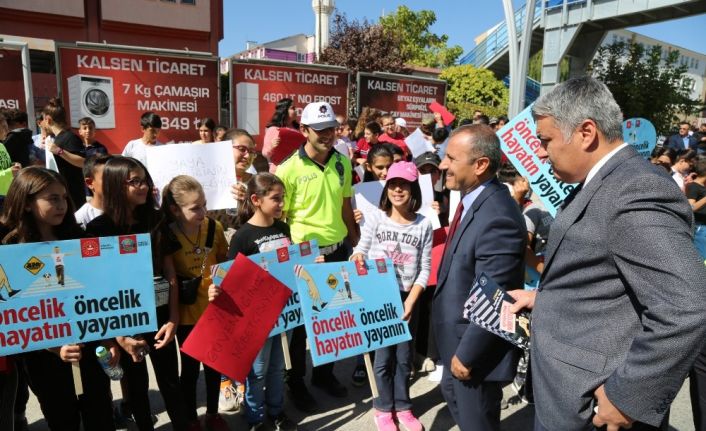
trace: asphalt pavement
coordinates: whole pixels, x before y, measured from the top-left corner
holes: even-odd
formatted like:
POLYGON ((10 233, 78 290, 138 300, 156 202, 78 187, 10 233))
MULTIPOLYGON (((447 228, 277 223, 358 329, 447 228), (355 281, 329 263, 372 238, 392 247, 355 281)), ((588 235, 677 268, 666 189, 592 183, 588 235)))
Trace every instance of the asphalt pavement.
MULTIPOLYGON (((371 395, 368 387, 356 388, 351 383, 351 377, 355 364, 355 359, 347 359, 337 363, 334 371, 340 381, 348 388, 349 394, 345 399, 331 398, 317 388, 310 388, 312 394, 319 404, 321 413, 309 415, 304 414, 295 409, 292 403, 287 399, 285 412, 292 419, 298 422, 301 430, 343 430, 347 431, 374 430, 371 395)), ((437 383, 428 380, 426 373, 418 373, 411 387, 413 410, 428 431, 459 430, 447 409, 437 383)), ((504 391, 508 406, 502 413, 501 429, 508 431, 531 431, 534 415, 533 406, 522 403, 511 387, 507 386, 504 391)), ((670 418, 670 431, 687 431, 694 430, 690 405, 687 379, 672 406, 670 418)), ((167 431, 172 429, 156 384, 150 366, 150 392, 151 406, 158 419, 155 429, 159 431, 167 431)), ((31 431, 48 430, 36 399, 33 395, 28 404, 27 415, 31 431)), ((224 413, 223 416, 232 431, 247 430, 247 425, 239 413, 224 413)), ((202 374, 198 387, 199 414, 202 420, 205 413, 205 394, 202 374)), ((113 382, 113 392, 116 404, 121 397, 119 384, 113 382)), ((129 430, 137 430, 133 425, 129 430)))

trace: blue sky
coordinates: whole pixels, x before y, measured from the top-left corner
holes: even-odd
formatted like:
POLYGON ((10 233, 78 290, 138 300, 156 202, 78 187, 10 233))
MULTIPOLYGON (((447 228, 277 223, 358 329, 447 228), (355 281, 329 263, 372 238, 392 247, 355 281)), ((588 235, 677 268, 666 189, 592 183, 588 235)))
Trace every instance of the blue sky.
MULTIPOLYGON (((225 57, 244 50, 246 41, 253 41, 263 43, 299 33, 313 34, 315 22, 310 0, 253 0, 245 2, 233 0, 224 0, 224 37, 219 46, 219 55, 225 57)), ((504 19, 501 0, 410 0, 402 1, 388 0, 372 1, 350 0, 336 0, 336 6, 338 10, 345 13, 349 19, 376 21, 380 15, 396 10, 397 6, 403 4, 414 10, 431 9, 435 11, 438 20, 431 29, 437 34, 448 34, 450 45, 460 45, 466 54, 474 45, 474 38, 504 19)), ((693 17, 656 24, 632 28, 632 30, 650 37, 698 52, 706 54, 706 14, 693 17)), ((522 5, 524 1, 515 1, 515 5, 522 5)))

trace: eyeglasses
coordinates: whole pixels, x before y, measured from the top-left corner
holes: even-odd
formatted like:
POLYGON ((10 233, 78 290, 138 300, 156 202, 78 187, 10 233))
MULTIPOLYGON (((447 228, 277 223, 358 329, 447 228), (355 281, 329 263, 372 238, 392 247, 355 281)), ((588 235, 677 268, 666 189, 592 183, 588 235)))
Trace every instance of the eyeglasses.
POLYGON ((146 178, 139 178, 135 177, 128 180, 126 180, 126 184, 132 187, 137 188, 142 186, 143 185, 148 185, 148 182, 146 178))
POLYGON ((255 149, 249 147, 247 146, 240 145, 236 146, 233 146, 232 148, 237 150, 242 153, 247 153, 251 155, 252 155, 255 153, 255 149))

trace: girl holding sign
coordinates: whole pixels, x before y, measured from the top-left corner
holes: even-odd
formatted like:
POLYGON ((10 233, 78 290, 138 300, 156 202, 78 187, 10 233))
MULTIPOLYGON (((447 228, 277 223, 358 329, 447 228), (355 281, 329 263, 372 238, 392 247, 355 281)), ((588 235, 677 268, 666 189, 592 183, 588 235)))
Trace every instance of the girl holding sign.
POLYGON ((93 236, 113 236, 149 233, 151 237, 153 268, 155 279, 155 290, 161 290, 166 282, 169 286, 167 296, 157 295, 165 303, 157 303, 156 311, 158 332, 116 338, 124 353, 121 358, 121 363, 127 383, 131 410, 139 431, 154 430, 148 394, 149 381, 145 355, 149 353, 160 392, 163 398, 167 412, 175 430, 185 430, 187 425, 184 404, 179 385, 177 349, 173 341, 179 321, 178 293, 174 262, 172 256, 181 246, 164 222, 162 215, 155 207, 152 179, 142 163, 133 158, 117 156, 107 161, 103 169, 102 183, 104 198, 104 213, 87 224, 86 231, 93 236))
MULTIPOLYGON (((116 365, 120 356, 117 346, 111 341, 85 343, 81 345, 65 345, 51 349, 28 352, 20 356, 29 385, 39 401, 45 419, 52 430, 79 430, 81 421, 85 430, 114 430, 109 380, 93 353, 98 345, 102 344, 111 351, 113 358, 111 365, 116 365), (80 364, 80 372, 84 393, 77 397, 71 364, 80 364)), ((38 167, 29 167, 22 170, 10 186, 0 220, 0 243, 12 244, 75 239, 83 237, 83 233, 73 216, 74 210, 65 180, 56 172, 38 167)), ((13 412, 1 411, 0 415, 4 418, 12 417, 13 412)), ((4 406, 6 400, 0 400, 4 406)))
MULTIPOLYGON (((278 177, 269 173, 259 173, 248 182, 247 198, 238 211, 242 224, 231 240, 227 259, 234 259, 238 253, 246 256, 276 249, 291 244, 289 225, 280 220, 284 203, 284 185, 278 177)), ((275 429, 285 430, 297 428, 284 414, 284 356, 279 337, 269 337, 257 356, 246 381, 245 416, 251 430, 257 427, 265 421, 265 406, 267 406, 267 414, 275 425, 275 429)), ((211 284, 209 288, 209 300, 213 301, 220 293, 220 287, 211 284)))
MULTIPOLYGON (((362 262, 367 258, 372 259, 391 258, 394 264, 404 306, 403 320, 409 320, 412 316, 417 300, 426 287, 431 267, 431 254, 433 231, 431 222, 423 216, 415 213, 421 207, 422 198, 417 169, 413 163, 403 161, 393 164, 389 169, 380 201, 381 212, 368 215, 361 234, 361 238, 350 259, 362 262)), ((422 425, 411 411, 412 406, 409 393, 409 377, 412 366, 412 341, 402 343, 377 350, 375 354, 374 369, 379 396, 373 399, 374 417, 377 429, 383 431, 397 431, 396 420, 408 430, 423 430, 422 425)))
MULTIPOLYGON (((202 186, 194 177, 179 175, 171 180, 164 190, 163 194, 162 211, 169 222, 169 227, 182 246, 173 256, 176 272, 181 282, 179 304, 180 323, 176 333, 180 346, 184 343, 208 305, 208 287, 211 283, 211 266, 226 260, 227 246, 222 225, 206 216, 206 198, 202 186)), ((200 430, 196 406, 196 388, 201 362, 180 351, 181 363, 180 385, 191 427, 200 430)), ((218 414, 221 374, 204 364, 207 406, 206 413, 206 428, 210 430, 227 429, 224 419, 218 414)))

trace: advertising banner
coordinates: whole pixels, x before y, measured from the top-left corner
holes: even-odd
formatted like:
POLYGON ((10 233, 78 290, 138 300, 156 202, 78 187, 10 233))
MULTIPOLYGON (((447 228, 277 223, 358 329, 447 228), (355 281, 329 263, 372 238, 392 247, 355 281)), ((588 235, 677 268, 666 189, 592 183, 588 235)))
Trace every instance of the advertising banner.
POLYGON ((0 246, 0 356, 20 353, 71 344, 142 333, 156 330, 155 292, 154 287, 150 240, 149 234, 88 238, 72 240, 0 246))
POLYGON ((556 179, 550 164, 540 160, 536 153, 540 146, 540 141, 536 135, 536 124, 531 113, 532 104, 510 121, 500 130, 496 133, 500 140, 502 151, 519 173, 529 181, 532 191, 537 194, 548 211, 554 216, 565 198, 574 188, 574 184, 568 184, 556 179))
POLYGON ((293 292, 256 264, 240 253, 220 284, 222 292, 207 308, 182 346, 182 350, 190 356, 231 378, 243 382, 250 371, 255 358, 265 342, 282 309, 293 292))
POLYGON ((632 118, 625 120, 622 124, 624 141, 635 148, 644 159, 649 159, 656 145, 657 140, 657 136, 655 128, 651 122, 644 118, 632 118))
POLYGON ((181 56, 177 54, 104 49, 97 47, 78 47, 70 45, 57 45, 57 59, 59 87, 71 127, 78 128, 78 120, 84 117, 91 117, 96 123, 96 140, 105 145, 111 153, 120 153, 129 141, 142 136, 140 117, 144 112, 154 112, 162 118, 162 130, 157 139, 163 142, 192 142, 199 139, 196 124, 200 118, 209 117, 219 122, 219 82, 218 59, 214 57, 181 56))
POLYGON ((363 265, 351 261, 305 265, 297 268, 297 283, 313 365, 317 366, 403 342, 411 339, 407 322, 403 321, 403 309, 399 287, 391 259, 366 260, 363 265))
POLYGON ((266 127, 275 111, 276 103, 283 98, 291 98, 297 110, 297 118, 299 118, 302 110, 307 104, 320 101, 330 103, 336 114, 347 115, 349 75, 346 69, 329 66, 325 67, 295 63, 233 61, 231 72, 231 90, 232 122, 234 126, 248 131, 254 138, 258 149, 262 148, 263 139, 266 127))
POLYGON ((447 85, 445 81, 393 74, 376 73, 372 74, 364 73, 358 73, 357 99, 358 113, 364 107, 370 107, 390 113, 396 117, 404 118, 410 131, 421 125, 422 118, 426 115, 432 115, 428 106, 434 102, 445 106, 446 87, 447 85))
POLYGON ((238 207, 231 194, 231 186, 236 183, 235 166, 231 141, 202 144, 188 144, 151 146, 147 148, 147 167, 154 182, 160 192, 176 175, 189 175, 198 180, 203 187, 209 210, 214 210, 238 207))
MULTIPOLYGON (((293 329, 303 324, 299 297, 294 269, 295 265, 312 264, 320 254, 316 239, 298 244, 291 245, 249 256, 248 258, 285 285, 292 291, 292 295, 281 312, 279 318, 270 332, 269 337, 274 336, 293 329)), ((229 261, 214 266, 212 270, 214 272, 213 283, 217 285, 221 284, 223 279, 232 265, 234 261, 229 261)))
MULTIPOLYGON (((13 49, 6 49, 0 45, 0 109, 18 109, 26 112, 27 111, 23 73, 21 51, 13 49)), ((33 113, 30 113, 28 117, 33 118, 33 113)))

